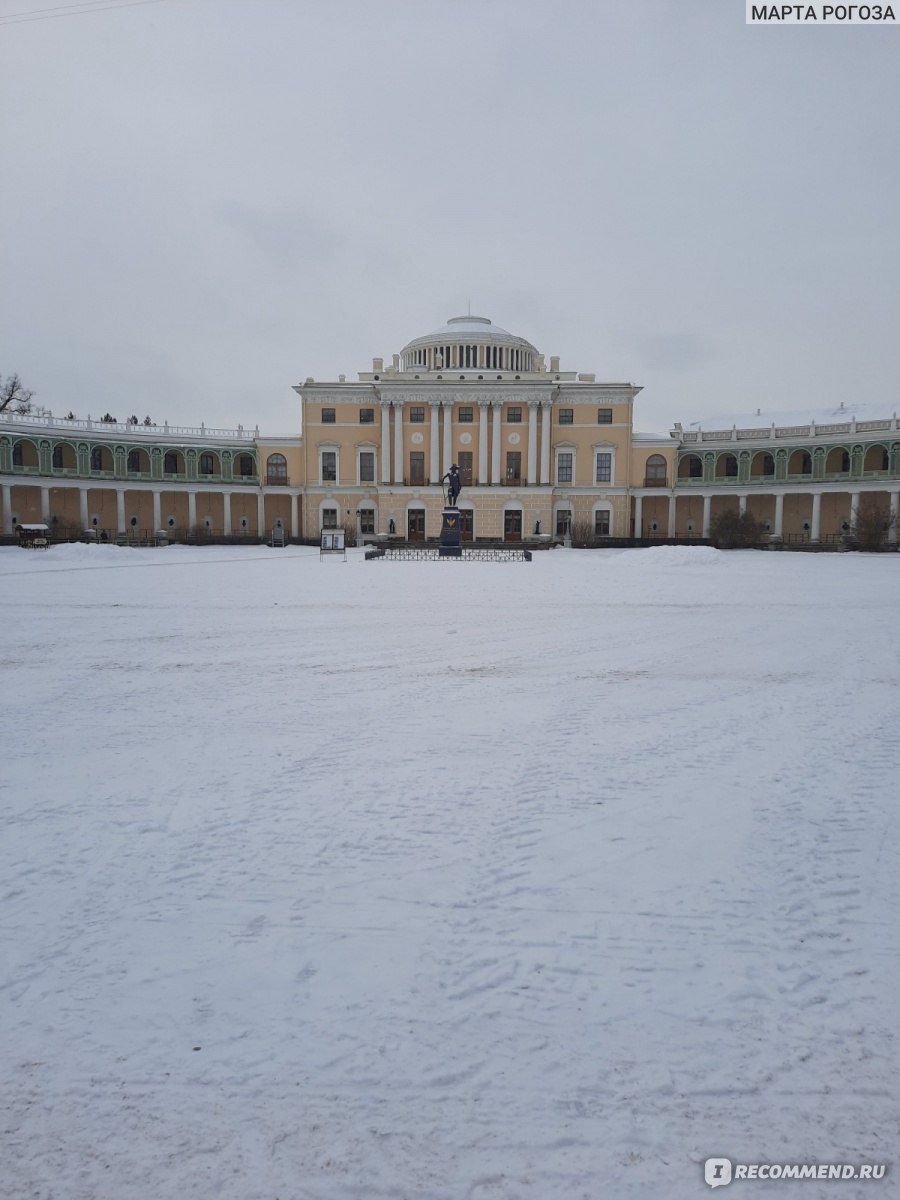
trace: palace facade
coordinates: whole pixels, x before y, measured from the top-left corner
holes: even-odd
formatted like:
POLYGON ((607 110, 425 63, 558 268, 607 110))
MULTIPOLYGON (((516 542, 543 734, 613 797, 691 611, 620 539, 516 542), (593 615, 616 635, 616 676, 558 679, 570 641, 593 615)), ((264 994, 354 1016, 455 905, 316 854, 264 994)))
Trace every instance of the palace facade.
POLYGON ((562 370, 557 356, 547 359, 529 342, 477 316, 464 316, 408 343, 388 364, 378 357, 357 379, 300 383, 300 436, 262 437, 257 430, 141 425, 0 414, 0 499, 3 535, 11 536, 17 523, 44 522, 59 537, 79 537, 87 530, 112 541, 199 537, 317 539, 322 529, 348 527, 362 537, 437 538, 443 501, 441 482, 451 463, 458 464, 464 487, 459 501, 464 540, 517 541, 576 535, 603 538, 703 538, 716 514, 729 507, 753 513, 774 540, 839 541, 867 495, 895 517, 888 536, 896 545, 900 479, 900 429, 896 415, 858 420, 852 409, 825 414, 826 419, 773 420, 761 413, 720 428, 676 427, 665 435, 634 432, 634 404, 641 388, 629 382, 598 381, 594 374, 562 370))

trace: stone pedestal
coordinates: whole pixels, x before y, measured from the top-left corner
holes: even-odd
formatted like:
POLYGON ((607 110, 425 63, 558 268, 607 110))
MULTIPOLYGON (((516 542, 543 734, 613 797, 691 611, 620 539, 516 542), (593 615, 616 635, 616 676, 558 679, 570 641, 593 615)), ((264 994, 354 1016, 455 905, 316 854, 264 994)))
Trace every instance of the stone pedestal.
POLYGON ((447 506, 442 511, 442 525, 439 542, 439 557, 461 557, 461 523, 459 510, 455 507, 447 506))

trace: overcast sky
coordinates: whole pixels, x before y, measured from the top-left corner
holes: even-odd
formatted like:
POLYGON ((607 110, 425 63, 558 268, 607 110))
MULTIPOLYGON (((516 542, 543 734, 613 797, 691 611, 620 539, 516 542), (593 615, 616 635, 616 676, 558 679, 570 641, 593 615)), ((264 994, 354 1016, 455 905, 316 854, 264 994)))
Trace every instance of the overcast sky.
POLYGON ((563 368, 641 384, 635 428, 665 431, 675 421, 752 411, 874 402, 884 414, 898 410, 900 27, 747 27, 741 0, 159 0, 95 11, 39 0, 0 0, 0 220, 0 374, 17 370, 54 414, 126 416, 296 434, 299 411, 292 383, 349 377, 468 308, 560 357, 563 368))

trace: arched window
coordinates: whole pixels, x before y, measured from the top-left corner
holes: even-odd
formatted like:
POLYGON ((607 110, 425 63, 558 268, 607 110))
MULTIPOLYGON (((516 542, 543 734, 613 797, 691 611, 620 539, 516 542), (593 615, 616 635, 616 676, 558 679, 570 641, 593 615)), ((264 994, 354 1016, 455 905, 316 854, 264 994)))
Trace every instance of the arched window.
POLYGON ((140 454, 138 450, 133 450, 128 453, 127 462, 127 471, 130 473, 138 473, 140 470, 140 454))
POLYGON ((645 486, 665 486, 667 473, 667 464, 665 459, 662 455, 654 454, 647 458, 646 467, 645 486))
POLYGON ((285 456, 279 453, 275 453, 268 456, 266 469, 267 473, 267 480, 268 484, 285 484, 288 482, 287 475, 287 462, 285 456))

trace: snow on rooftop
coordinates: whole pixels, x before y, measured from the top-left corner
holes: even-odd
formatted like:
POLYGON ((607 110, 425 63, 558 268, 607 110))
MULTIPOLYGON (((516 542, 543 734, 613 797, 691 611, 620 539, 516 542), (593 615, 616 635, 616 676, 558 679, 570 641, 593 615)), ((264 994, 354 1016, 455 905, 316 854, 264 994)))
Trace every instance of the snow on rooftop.
POLYGON ((859 420, 888 419, 893 414, 886 411, 887 405, 862 402, 836 406, 780 411, 760 409, 751 414, 721 414, 685 424, 684 429, 703 429, 709 431, 736 428, 746 429, 791 426, 848 422, 854 419, 859 420))

